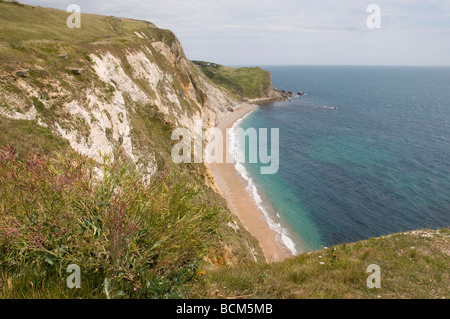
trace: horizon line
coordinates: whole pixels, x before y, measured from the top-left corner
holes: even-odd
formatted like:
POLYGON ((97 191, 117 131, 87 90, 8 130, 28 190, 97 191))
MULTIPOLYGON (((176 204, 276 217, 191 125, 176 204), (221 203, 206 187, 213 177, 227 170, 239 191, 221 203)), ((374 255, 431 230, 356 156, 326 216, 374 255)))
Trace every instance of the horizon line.
MULTIPOLYGON (((249 66, 247 67, 270 66, 284 67, 301 66, 307 66, 328 67, 435 67, 439 68, 440 67, 449 68, 450 65, 397 65, 391 64, 393 65, 387 64, 347 64, 273 64, 265 63, 263 64, 223 64, 221 65, 232 67, 239 66, 237 67, 242 67, 249 66)), ((209 62, 217 64, 221 64, 210 61, 204 61, 209 62)), ((197 61, 199 60, 194 60, 197 61)))

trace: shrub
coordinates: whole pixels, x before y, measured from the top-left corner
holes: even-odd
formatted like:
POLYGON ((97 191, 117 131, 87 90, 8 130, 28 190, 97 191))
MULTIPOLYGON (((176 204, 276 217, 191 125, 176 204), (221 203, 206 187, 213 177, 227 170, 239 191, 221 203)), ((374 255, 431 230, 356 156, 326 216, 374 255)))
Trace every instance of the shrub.
MULTIPOLYGON (((23 157, 19 160, 13 147, 7 147, 0 150, 0 268, 3 274, 13 278, 13 288, 21 290, 24 297, 28 297, 33 286, 21 284, 20 276, 27 276, 43 285, 65 285, 66 269, 69 264, 76 264, 81 267, 82 281, 89 282, 89 292, 80 289, 79 296, 116 297, 138 298, 143 297, 182 297, 187 285, 195 279, 198 268, 198 263, 207 251, 208 244, 215 234, 219 221, 219 207, 207 207, 198 199, 199 189, 187 179, 183 173, 170 173, 166 171, 158 173, 149 184, 145 184, 133 166, 118 153, 113 156, 105 156, 101 165, 75 152, 64 155, 56 153, 48 157, 23 157)), ((66 297, 69 289, 59 289, 61 295, 52 297, 66 297)))

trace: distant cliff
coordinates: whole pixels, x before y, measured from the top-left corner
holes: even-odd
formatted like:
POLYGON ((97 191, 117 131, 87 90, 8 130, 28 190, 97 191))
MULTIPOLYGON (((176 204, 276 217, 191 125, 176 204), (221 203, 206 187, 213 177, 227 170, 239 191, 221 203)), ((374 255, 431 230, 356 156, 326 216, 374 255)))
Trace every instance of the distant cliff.
POLYGON ((258 99, 260 98, 277 99, 283 98, 283 94, 274 89, 270 73, 258 67, 251 67, 232 68, 210 62, 197 61, 193 61, 201 70, 213 83, 222 88, 233 97, 241 99, 258 99))

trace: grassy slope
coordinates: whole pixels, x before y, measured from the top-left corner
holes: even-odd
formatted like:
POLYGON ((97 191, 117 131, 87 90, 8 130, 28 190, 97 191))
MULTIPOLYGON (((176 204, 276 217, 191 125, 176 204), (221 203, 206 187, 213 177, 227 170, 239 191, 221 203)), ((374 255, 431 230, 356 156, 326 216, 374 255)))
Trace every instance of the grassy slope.
MULTIPOLYGON (((143 32, 151 38, 160 39, 173 37, 172 32, 158 29, 148 22, 126 19, 88 14, 81 14, 82 25, 81 29, 70 29, 66 26, 67 12, 55 9, 0 2, 0 84, 3 91, 13 93, 20 97, 19 107, 14 108, 0 98, 0 108, 24 113, 34 104, 40 118, 47 124, 59 123, 63 128, 72 127, 88 136, 89 130, 87 124, 81 121, 73 122, 71 116, 61 108, 63 104, 78 98, 77 92, 81 93, 87 88, 94 87, 107 94, 99 97, 108 100, 114 92, 114 88, 99 80, 91 68, 91 61, 88 55, 97 50, 104 50, 121 55, 123 48, 139 48, 140 40, 133 36, 134 31, 143 32), (47 100, 51 107, 47 109, 38 99, 28 97, 11 74, 22 68, 30 69, 30 76, 24 80, 32 87, 39 89, 41 100, 47 100), (84 68, 88 71, 81 76, 75 76, 65 69, 70 67, 84 68), (59 85, 70 94, 55 94, 55 85, 59 85), (58 58, 59 54, 68 54, 68 59, 58 58), (38 70, 35 65, 43 69, 38 70)), ((132 130, 138 145, 148 145, 154 150, 159 168, 169 165, 170 128, 154 106, 148 105, 133 105, 135 121, 132 130)), ((2 145, 11 143, 20 150, 21 145, 32 152, 36 149, 28 146, 32 143, 39 143, 43 130, 34 130, 35 142, 28 138, 19 121, 9 120, 1 120, 2 131, 9 131, 11 127, 16 127, 14 136, 0 139, 2 145)), ((52 134, 46 130, 47 135, 52 134)))
MULTIPOLYGON (((44 123, 57 123, 75 126, 80 132, 89 129, 82 123, 65 123, 68 114, 62 113, 60 106, 77 96, 55 95, 53 86, 47 80, 59 80, 64 89, 75 94, 93 86, 106 93, 109 89, 106 84, 98 79, 91 67, 92 63, 88 55, 93 52, 108 51, 117 56, 123 56, 123 50, 142 50, 142 45, 148 46, 148 40, 137 38, 133 32, 141 32, 154 41, 162 41, 170 45, 176 38, 171 31, 159 29, 149 22, 88 14, 82 14, 82 28, 74 30, 66 27, 67 12, 53 9, 0 2, 0 85, 5 92, 14 92, 24 100, 19 109, 13 111, 26 112, 33 102, 44 123), (42 93, 42 98, 51 101, 52 107, 48 109, 29 98, 18 86, 13 73, 20 68, 30 68, 30 76, 24 80, 42 93), (79 67, 88 70, 81 76, 75 76, 64 70, 68 67, 79 67), (58 54, 70 54, 67 60, 59 58, 58 54), (44 70, 35 70, 36 65, 40 66, 44 70)), ((190 180, 200 185, 202 191, 197 198, 211 207, 215 205, 226 208, 226 202, 210 188, 205 185, 206 169, 201 165, 176 165, 171 161, 170 150, 175 142, 171 140, 172 127, 167 118, 157 110, 156 106, 135 104, 131 116, 133 139, 139 147, 148 148, 154 151, 159 169, 167 167, 172 171, 185 171, 190 180)), ((0 117, 0 146, 10 144, 18 149, 19 154, 48 154, 54 149, 65 150, 69 148, 68 143, 51 132, 33 122, 7 119, 0 117)), ((262 253, 255 239, 242 229, 237 233, 233 228, 226 226, 229 222, 239 222, 227 211, 227 218, 222 219, 216 239, 211 242, 208 258, 216 264, 249 260, 254 258, 248 246, 256 247, 255 255, 262 259, 262 253)), ((181 73, 167 62, 163 56, 154 51, 152 56, 161 68, 176 74, 181 73)), ((0 94, 0 107, 12 110, 10 106, 2 100, 0 94)), ((147 84, 136 81, 137 85, 145 90, 147 84)), ((124 57, 125 72, 129 71, 124 57)), ((189 105, 183 105, 189 115, 189 105)), ((186 75, 180 74, 181 79, 186 75)), ((151 97, 152 92, 147 90, 151 97)))
MULTIPOLYGON (((157 54, 149 44, 149 41, 161 41, 170 46, 176 38, 172 31, 160 29, 149 22, 137 20, 89 14, 81 14, 81 29, 70 29, 66 26, 67 12, 55 9, 21 5, 0 2, 0 74, 2 78, 0 84, 12 92, 20 91, 11 74, 22 68, 31 69, 30 76, 25 80, 35 87, 39 88, 43 93, 41 98, 49 99, 46 94, 52 90, 51 82, 44 79, 60 81, 63 88, 74 92, 80 92, 94 85, 101 90, 113 93, 113 89, 101 81, 91 69, 92 63, 89 57, 90 53, 107 51, 120 58, 124 56, 124 51, 142 50, 144 45, 153 51, 152 58, 161 68, 181 76, 180 71, 173 68, 161 54, 157 54), (74 76, 67 68, 79 68, 87 70, 82 76, 74 76), (150 40, 137 38, 135 32, 143 34, 150 40), (61 54, 68 54, 68 59, 60 59, 61 54), (42 68, 38 70, 35 66, 42 68)), ((50 99, 54 105, 52 112, 55 120, 58 119, 58 106, 68 101, 63 97, 50 99)), ((135 84, 152 96, 147 84, 134 79, 135 84)), ((126 59, 121 59, 125 67, 125 72, 130 72, 126 59)), ((187 102, 184 106, 189 113, 191 106, 187 102)), ((182 90, 181 84, 175 81, 174 85, 182 90)))
POLYGON ((202 258, 214 241, 221 219, 225 217, 220 207, 208 205, 197 198, 199 189, 184 174, 165 172, 156 175, 150 184, 143 183, 141 177, 128 162, 116 154, 114 163, 106 158, 102 165, 72 152, 53 154, 49 157, 16 158, 14 150, 1 148, 0 156, 0 297, 14 298, 33 297, 57 298, 76 297, 104 298, 106 293, 121 298, 181 297, 197 277, 202 258), (73 263, 82 268, 83 288, 76 292, 66 288, 64 281, 67 266, 73 263), (97 180, 95 172, 98 167, 103 173, 104 178, 97 180), (110 288, 102 289, 105 278, 111 283, 110 288))
POLYGON ((426 230, 390 235, 350 244, 342 244, 335 247, 336 257, 333 257, 332 248, 299 255, 283 262, 270 265, 258 263, 251 263, 238 267, 219 267, 207 273, 204 285, 197 290, 196 297, 219 298, 383 298, 431 298, 435 299, 450 298, 450 278, 448 270, 450 266, 450 229, 444 229, 439 231, 426 230), (370 274, 366 273, 367 267, 373 263, 381 267, 381 289, 367 289, 366 280, 370 274))
POLYGON ((217 85, 225 89, 233 96, 240 99, 247 98, 253 99, 254 98, 266 97, 269 92, 272 88, 271 77, 269 72, 265 71, 258 67, 248 68, 249 67, 237 68, 231 68, 217 64, 199 61, 193 61, 201 70, 206 75, 217 85))
POLYGON ((0 116, 0 146, 13 145, 16 147, 19 156, 34 154, 39 155, 48 155, 55 150, 64 152, 70 149, 69 143, 65 140, 55 135, 49 130, 41 126, 37 125, 35 121, 19 120, 12 120, 0 116))

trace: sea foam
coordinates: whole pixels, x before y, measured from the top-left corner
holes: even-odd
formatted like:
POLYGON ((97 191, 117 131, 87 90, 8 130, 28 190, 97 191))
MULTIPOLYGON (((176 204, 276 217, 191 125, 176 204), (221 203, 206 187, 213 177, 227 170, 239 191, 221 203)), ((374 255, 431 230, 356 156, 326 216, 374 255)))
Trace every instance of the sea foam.
MULTIPOLYGON (((238 145, 238 137, 236 133, 236 129, 250 113, 249 113, 234 123, 231 129, 227 130, 229 145, 229 151, 234 156, 235 168, 247 183, 246 189, 252 199, 263 214, 265 220, 269 226, 276 234, 277 241, 287 247, 292 254, 296 255, 299 253, 293 240, 290 238, 289 233, 280 223, 275 221, 269 213, 263 202, 262 198, 256 184, 243 164, 239 162, 238 158, 245 158, 245 150, 243 145, 238 145)), ((280 216, 278 212, 274 213, 278 217, 280 216)))

